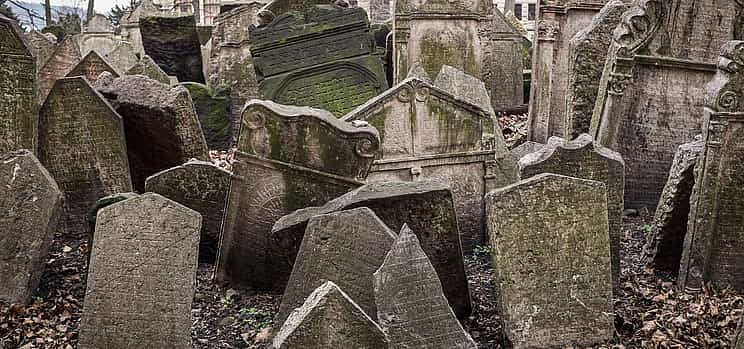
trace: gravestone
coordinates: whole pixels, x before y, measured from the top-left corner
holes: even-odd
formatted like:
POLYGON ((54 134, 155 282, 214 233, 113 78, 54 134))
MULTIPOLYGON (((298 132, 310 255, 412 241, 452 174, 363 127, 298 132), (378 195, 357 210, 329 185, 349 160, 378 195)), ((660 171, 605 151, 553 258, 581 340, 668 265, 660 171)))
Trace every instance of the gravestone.
POLYGON ((33 30, 25 34, 36 59, 35 69, 39 70, 43 67, 54 52, 56 45, 56 37, 52 35, 52 39, 48 35, 36 30, 33 30))
POLYGON ((104 56, 104 59, 109 62, 121 75, 131 69, 139 60, 136 50, 132 44, 126 41, 119 41, 112 51, 111 51, 104 56))
POLYGON ((215 278, 221 282, 229 281, 233 285, 266 289, 283 290, 289 276, 296 249, 290 261, 285 260, 287 253, 270 238, 271 228, 279 218, 297 209, 321 204, 361 185, 367 174, 379 146, 379 136, 374 128, 342 122, 327 111, 305 107, 285 106, 270 101, 250 100, 243 109, 241 133, 235 156, 228 200, 215 278))
POLYGON ((433 82, 433 84, 443 90, 448 91, 454 96, 470 103, 480 108, 490 114, 495 114, 492 106, 490 102, 488 92, 483 82, 477 78, 467 74, 462 71, 448 65, 444 64, 433 82))
POLYGON ((604 183, 553 174, 541 174, 489 193, 486 198, 488 225, 491 241, 496 288, 505 337, 515 349, 576 346, 589 346, 610 339, 614 335, 613 316, 611 261, 607 214, 607 192, 604 183))
POLYGON ((204 262, 213 263, 216 257, 221 228, 221 223, 225 208, 230 178, 230 173, 209 162, 204 161, 192 160, 180 166, 163 171, 148 177, 145 186, 145 192, 153 192, 175 201, 198 212, 202 215, 202 226, 199 247, 200 261, 204 262))
POLYGON ((120 20, 120 32, 122 39, 131 43, 135 50, 135 53, 141 57, 145 55, 145 51, 143 46, 141 33, 139 25, 140 18, 148 16, 160 15, 162 12, 159 6, 154 4, 152 0, 142 0, 132 9, 127 9, 124 11, 120 20))
POLYGON ((635 3, 625 14, 613 37, 600 87, 591 125, 590 132, 599 143, 620 153, 627 164, 625 204, 627 208, 656 207, 662 190, 667 179, 672 160, 678 146, 688 141, 701 132, 701 109, 704 103, 704 87, 715 74, 719 48, 727 41, 737 37, 744 10, 739 2, 723 0, 702 1, 688 0, 643 0, 635 3))
POLYGON ((393 1, 389 0, 369 0, 369 8, 367 11, 371 24, 378 24, 387 23, 391 21, 393 16, 393 1))
POLYGON ((125 75, 143 75, 149 78, 159 82, 167 85, 171 84, 170 78, 149 56, 145 55, 127 71, 125 75))
POLYGON ((737 325, 737 329, 734 335, 731 339, 731 347, 735 349, 744 349, 744 317, 740 317, 740 319, 737 325))
POLYGON ((330 4, 317 6, 308 6, 304 11, 292 11, 279 15, 268 24, 250 28, 251 51, 261 94, 264 98, 284 104, 307 106, 324 109, 339 117, 387 89, 385 73, 380 56, 364 10, 357 8, 346 8, 330 4))
POLYGON ((679 285, 687 290, 701 290, 704 284, 709 282, 721 287, 731 286, 738 291, 744 290, 744 250, 741 239, 744 226, 744 181, 744 113, 744 41, 729 41, 721 49, 717 73, 707 86, 702 119, 706 121, 703 131, 704 148, 696 164, 694 189, 690 201, 691 207, 679 274, 679 285))
POLYGON ((91 85, 95 85, 98 78, 103 72, 109 72, 115 77, 119 76, 115 69, 112 68, 110 64, 103 59, 96 51, 90 51, 66 76, 68 77, 81 76, 85 77, 91 85))
POLYGON ((361 207, 369 207, 392 230, 397 231, 405 224, 409 225, 417 235, 424 250, 434 266, 444 287, 444 293, 458 318, 464 319, 471 313, 472 305, 464 268, 463 256, 458 231, 458 223, 455 212, 452 194, 447 184, 432 180, 422 180, 414 182, 398 182, 394 181, 371 183, 330 201, 320 207, 310 207, 296 211, 278 220, 272 230, 272 236, 285 255, 282 260, 289 261, 290 265, 281 267, 275 277, 280 278, 287 269, 291 269, 303 238, 309 220, 316 215, 324 214, 361 207))
POLYGON ((0 285, 0 301, 24 304, 28 302, 39 284, 61 211, 63 196, 53 178, 29 150, 21 150, 0 155, 0 248, 3 252, 0 261, 0 277, 3 281, 0 285))
POLYGON ((101 95, 92 88, 85 78, 81 76, 58 79, 39 113, 39 139, 38 156, 40 161, 53 176, 65 196, 63 215, 61 222, 61 227, 67 236, 78 236, 87 232, 86 214, 96 201, 102 197, 116 193, 132 191, 124 129, 122 118, 101 95))
POLYGON ((89 244, 92 245, 98 211, 117 202, 122 201, 138 196, 139 194, 132 192, 126 192, 124 193, 118 193, 106 196, 96 201, 96 202, 89 210, 87 214, 87 220, 89 228, 89 244))
POLYGON ((541 149, 545 144, 529 141, 527 141, 512 149, 511 150, 512 155, 518 159, 520 159, 524 156, 531 153, 535 152, 541 149))
POLYGON ((313 290, 326 282, 332 282, 344 289, 360 308, 375 321, 377 317, 372 279, 372 274, 380 267, 396 236, 369 208, 363 207, 350 210, 315 216, 309 221, 286 289, 282 298, 282 302, 275 320, 275 324, 283 324, 294 308, 298 308, 313 290))
POLYGON ((690 200, 695 182, 694 169, 703 148, 702 137, 690 143, 686 143, 679 146, 671 167, 668 179, 661 196, 658 207, 655 212, 653 229, 647 236, 643 251, 645 264, 653 267, 658 271, 664 271, 674 275, 678 275, 685 237, 688 230, 688 219, 690 211, 690 200))
POLYGON ((145 53, 149 56, 169 75, 174 75, 182 82, 193 82, 204 83, 205 79, 202 70, 202 62, 201 47, 196 28, 195 16, 191 15, 179 16, 161 14, 139 18, 140 33, 145 53))
POLYGON ((104 56, 114 50, 120 41, 117 37, 112 23, 107 17, 101 14, 95 14, 89 21, 82 33, 73 35, 78 44, 82 57, 93 51, 97 52, 100 56, 104 56))
POLYGON ((27 149, 34 150, 35 146, 34 133, 35 114, 34 95, 35 75, 36 71, 33 50, 16 22, 0 14, 0 154, 20 149, 27 149))
POLYGON ((559 137, 551 137, 542 149, 520 159, 519 164, 520 178, 525 179, 541 173, 553 173, 566 176, 598 181, 604 183, 607 189, 607 212, 609 227, 613 282, 615 289, 620 289, 620 242, 622 235, 622 213, 624 209, 623 201, 625 170, 623 159, 619 154, 594 142, 589 134, 583 134, 574 140, 569 142, 559 137))
POLYGON ((38 82, 38 92, 36 102, 40 107, 43 104, 52 88, 57 80, 64 77, 79 63, 82 58, 77 42, 73 37, 68 36, 59 44, 52 55, 43 67, 39 69, 37 74, 38 82))
POLYGON ((433 265, 422 248, 416 235, 404 224, 398 236, 380 268, 374 274, 374 290, 379 322, 390 341, 390 348, 447 348, 476 349, 477 345, 466 331, 461 326, 450 307, 444 294, 442 284, 433 265))
POLYGON ((294 310, 274 338, 271 349, 315 349, 338 348, 373 349, 388 348, 387 338, 378 325, 340 288, 332 282, 328 281, 313 291, 307 298, 301 306, 294 310))
POLYGON ((232 136, 233 124, 229 99, 224 90, 220 91, 215 91, 211 88, 203 84, 186 82, 182 84, 189 92, 200 122, 201 128, 208 146, 209 150, 229 150, 231 146, 233 137, 232 136))
POLYGON ((157 194, 147 193, 106 207, 99 211, 88 273, 87 286, 79 336, 78 348, 191 348, 191 304, 196 285, 197 258, 201 218, 198 213, 157 194))
POLYGON ((85 31, 93 33, 106 33, 114 31, 114 27, 109 18, 102 14, 96 13, 87 21, 85 31))
POLYGON ((100 79, 95 88, 106 97, 119 114, 123 116, 130 165, 134 189, 141 192, 144 188, 146 178, 156 173, 182 164, 192 158, 209 161, 207 145, 201 130, 198 118, 187 89, 181 86, 172 87, 143 76, 134 75, 111 79, 100 79))

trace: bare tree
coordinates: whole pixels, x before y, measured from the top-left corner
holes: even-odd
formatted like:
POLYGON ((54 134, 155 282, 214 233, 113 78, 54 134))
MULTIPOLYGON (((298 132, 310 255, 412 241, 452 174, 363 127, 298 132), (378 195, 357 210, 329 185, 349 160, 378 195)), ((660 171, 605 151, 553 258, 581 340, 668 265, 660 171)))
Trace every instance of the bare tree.
POLYGON ((44 4, 45 14, 45 18, 46 26, 48 26, 52 25, 52 16, 50 0, 45 0, 44 4))
POLYGON ((86 18, 86 23, 90 21, 95 14, 94 9, 94 0, 88 0, 88 4, 86 18))

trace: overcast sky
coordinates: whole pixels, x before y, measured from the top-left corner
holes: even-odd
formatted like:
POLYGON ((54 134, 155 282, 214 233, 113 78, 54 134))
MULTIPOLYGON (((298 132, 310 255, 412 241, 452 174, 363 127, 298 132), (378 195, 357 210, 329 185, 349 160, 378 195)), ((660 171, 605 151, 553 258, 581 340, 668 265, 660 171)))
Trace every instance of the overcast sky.
MULTIPOLYGON (((119 4, 119 6, 124 6, 129 4, 131 0, 94 0, 94 6, 97 13, 107 14, 110 10, 115 4, 119 4)), ((87 0, 51 0, 51 4, 55 5, 76 6, 84 9, 87 8, 87 0)), ((33 2, 42 3, 44 0, 26 0, 29 2, 33 2)))

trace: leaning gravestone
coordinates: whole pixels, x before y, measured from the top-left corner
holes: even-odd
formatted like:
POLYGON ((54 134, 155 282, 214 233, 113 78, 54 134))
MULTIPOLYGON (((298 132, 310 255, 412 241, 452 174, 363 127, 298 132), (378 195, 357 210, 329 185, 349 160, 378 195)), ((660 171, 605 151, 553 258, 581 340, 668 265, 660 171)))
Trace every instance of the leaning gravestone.
POLYGON ((145 53, 151 57, 168 75, 174 75, 182 82, 193 82, 204 83, 205 79, 202 70, 202 62, 201 47, 197 33, 194 15, 175 16, 158 15, 139 18, 139 26, 145 53))
POLYGON ((0 300, 5 302, 25 304, 35 292, 47 259, 47 253, 52 241, 61 211, 63 196, 52 177, 29 150, 21 150, 0 155, 0 248, 3 252, 0 264, 0 300))
POLYGON ((77 42, 73 37, 68 36, 58 45, 54 52, 43 67, 39 68, 38 75, 38 92, 36 102, 40 107, 43 104, 52 88, 57 80, 66 76, 68 72, 74 68, 79 63, 82 58, 77 42))
POLYGON ((180 84, 188 90, 200 121, 201 128, 208 146, 209 150, 228 150, 231 148, 233 136, 232 137, 233 124, 230 106, 229 99, 224 90, 215 91, 207 85, 196 83, 187 82, 180 84))
POLYGON ((0 14, 0 154, 24 148, 33 150, 35 146, 34 137, 35 107, 34 103, 35 59, 31 47, 16 22, 0 14))
POLYGON ((127 71, 125 75, 143 75, 158 82, 169 85, 171 81, 169 77, 149 56, 145 55, 127 71))
POLYGON ((316 349, 339 348, 372 349, 388 348, 387 338, 378 325, 340 288, 332 282, 328 281, 320 286, 307 297, 303 304, 292 312, 273 340, 271 349, 316 349))
POLYGON ((519 160, 520 178, 525 179, 540 173, 553 173, 573 177, 597 181, 605 183, 607 190, 607 213, 609 225, 613 282, 616 290, 620 288, 620 243, 622 232, 622 213, 624 209, 623 201, 625 170, 624 162, 620 155, 594 142, 589 134, 583 134, 574 140, 569 142, 559 137, 550 137, 547 145, 537 152, 525 156, 519 160))
POLYGON ((220 236, 221 223, 225 208, 230 178, 230 173, 209 162, 193 160, 182 165, 155 174, 147 178, 145 186, 145 192, 154 192, 177 202, 198 212, 202 215, 202 227, 199 248, 200 261, 213 263, 215 259, 220 236))
POLYGON ((104 56, 104 59, 110 63, 116 70, 118 72, 122 74, 126 72, 134 66, 139 60, 136 50, 132 44, 126 41, 119 41, 112 51, 111 51, 104 56))
POLYGON ((285 106, 270 101, 252 100, 246 104, 242 116, 242 126, 233 166, 233 174, 225 217, 216 273, 217 281, 228 281, 237 286, 249 286, 262 289, 284 289, 296 251, 292 255, 292 261, 282 260, 287 253, 270 239, 271 228, 279 218, 297 209, 321 204, 361 185, 367 174, 379 146, 379 137, 374 127, 356 126, 339 120, 327 111, 305 107, 285 106), (290 264, 289 270, 277 268, 290 264))
POLYGON ((87 287, 79 337, 79 348, 191 348, 191 305, 195 287, 199 233, 201 218, 198 213, 157 194, 148 193, 109 206, 99 211, 88 273, 87 287))
POLYGON ((36 61, 35 67, 37 70, 44 66, 55 50, 57 41, 53 34, 51 39, 48 33, 46 34, 36 30, 33 30, 25 34, 33 51, 36 61))
POLYGON ((489 193, 486 197, 489 235, 490 233, 496 286, 505 336, 515 349, 577 346, 590 346, 611 338, 614 332, 613 321, 611 258, 607 214, 607 193, 604 183, 553 174, 541 174, 489 193))
POLYGON ((80 76, 85 77, 91 85, 95 85, 98 78, 103 72, 109 72, 115 77, 119 76, 117 72, 112 68, 110 64, 103 59, 96 51, 91 51, 66 75, 67 77, 80 76))
POLYGON ((293 309, 300 307, 305 299, 318 287, 326 282, 331 281, 340 286, 373 320, 377 319, 372 280, 373 273, 380 267, 396 236, 369 208, 363 207, 355 209, 316 216, 310 219, 286 289, 282 298, 282 302, 275 320, 276 325, 283 324, 293 309))
POLYGON ((123 122, 121 117, 101 95, 95 91, 82 76, 58 79, 39 113, 39 138, 38 157, 41 162, 53 176, 65 196, 64 213, 61 222, 65 233, 71 236, 82 234, 87 230, 86 213, 99 198, 119 192, 127 192, 132 190, 123 122))
POLYGON ((513 156, 519 159, 528 154, 530 154, 540 150, 545 146, 545 144, 529 141, 527 141, 510 150, 513 156))
POLYGON ((311 207, 299 210, 280 219, 272 228, 272 237, 285 255, 282 260, 289 261, 290 265, 281 267, 275 277, 281 279, 287 269, 292 269, 291 264, 295 259, 309 220, 317 215, 360 207, 369 207, 389 227, 395 231, 407 223, 418 236, 424 250, 434 266, 444 287, 444 293, 458 318, 463 319, 470 314, 472 307, 464 266, 463 258, 458 231, 458 223, 454 209, 453 196, 448 186, 441 182, 429 180, 422 180, 413 182, 385 182, 371 183, 330 201, 321 207, 311 207))
POLYGON ((715 74, 719 49, 727 41, 737 37, 744 14, 744 8, 739 1, 653 0, 638 1, 623 15, 623 19, 614 34, 594 111, 590 132, 599 143, 620 153, 625 160, 627 169, 625 203, 628 208, 656 207, 678 145, 685 143, 700 133, 702 113, 699 112, 704 104, 705 86, 715 74))
POLYGON ((696 180, 690 202, 691 207, 679 274, 679 285, 689 290, 699 290, 708 282, 724 287, 730 286, 739 291, 744 290, 744 246, 741 239, 744 226, 744 133, 744 41, 731 41, 722 46, 716 75, 706 88, 705 105, 702 117, 706 122, 703 131, 704 148, 696 164, 695 173, 696 180))
POLYGON ((416 235, 404 224, 390 251, 386 256, 382 265, 374 274, 374 290, 379 322, 390 341, 390 348, 433 348, 474 349, 478 346, 460 324, 444 296, 442 284, 433 265, 423 250, 416 235))

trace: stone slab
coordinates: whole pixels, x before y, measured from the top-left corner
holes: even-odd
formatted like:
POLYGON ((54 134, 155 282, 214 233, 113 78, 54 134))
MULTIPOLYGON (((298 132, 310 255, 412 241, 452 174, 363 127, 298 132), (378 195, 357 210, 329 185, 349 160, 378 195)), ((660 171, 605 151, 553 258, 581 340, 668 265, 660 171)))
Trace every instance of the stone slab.
POLYGON ((35 136, 36 108, 34 104, 35 86, 36 60, 33 49, 16 22, 0 14, 0 154, 21 149, 35 150, 35 136))

